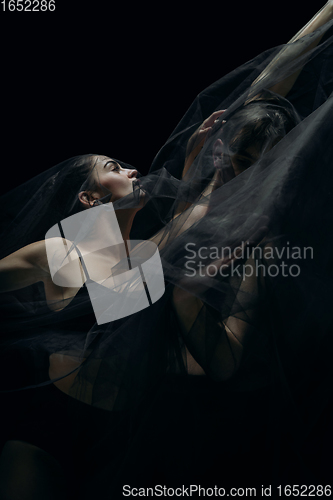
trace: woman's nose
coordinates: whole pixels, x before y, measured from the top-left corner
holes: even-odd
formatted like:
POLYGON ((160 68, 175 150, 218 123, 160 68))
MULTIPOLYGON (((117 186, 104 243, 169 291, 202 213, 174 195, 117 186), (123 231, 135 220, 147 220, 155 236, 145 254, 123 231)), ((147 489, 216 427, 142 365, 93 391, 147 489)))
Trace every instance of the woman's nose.
POLYGON ((136 177, 137 177, 138 171, 135 169, 131 169, 130 171, 129 169, 128 176, 129 178, 136 177))

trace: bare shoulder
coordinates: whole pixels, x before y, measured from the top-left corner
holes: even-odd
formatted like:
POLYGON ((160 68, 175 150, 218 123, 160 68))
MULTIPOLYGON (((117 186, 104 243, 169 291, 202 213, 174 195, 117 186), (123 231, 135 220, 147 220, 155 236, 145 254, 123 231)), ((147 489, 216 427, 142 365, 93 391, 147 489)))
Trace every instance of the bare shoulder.
POLYGON ((59 237, 55 237, 45 240, 41 240, 28 245, 20 250, 21 254, 21 257, 28 261, 32 264, 38 267, 44 271, 49 275, 49 257, 53 258, 55 255, 60 253, 71 246, 72 242, 63 238, 59 237))
POLYGON ((2 266, 9 268, 13 267, 30 266, 41 267, 41 270, 45 268, 46 255, 45 244, 44 239, 30 244, 25 246, 5 257, 1 260, 2 266))

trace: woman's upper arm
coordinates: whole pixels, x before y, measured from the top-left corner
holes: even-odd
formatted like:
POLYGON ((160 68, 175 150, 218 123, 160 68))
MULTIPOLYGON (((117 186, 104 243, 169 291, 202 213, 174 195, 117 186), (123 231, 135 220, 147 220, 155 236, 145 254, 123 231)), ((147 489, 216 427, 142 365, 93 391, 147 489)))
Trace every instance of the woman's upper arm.
POLYGON ((49 274, 45 245, 45 240, 40 240, 42 241, 35 242, 22 248, 0 260, 0 291, 3 292, 23 288, 39 281, 43 281, 49 274))
POLYGON ((326 3, 313 17, 281 50, 252 84, 252 86, 267 77, 278 69, 281 72, 281 60, 286 67, 292 67, 291 64, 299 57, 301 61, 299 67, 291 74, 267 89, 284 97, 289 93, 297 79, 302 69, 306 62, 302 56, 316 47, 324 36, 326 30, 324 30, 305 44, 305 48, 301 45, 295 46, 294 43, 305 36, 315 32, 317 30, 333 19, 333 4, 332 0, 326 3))

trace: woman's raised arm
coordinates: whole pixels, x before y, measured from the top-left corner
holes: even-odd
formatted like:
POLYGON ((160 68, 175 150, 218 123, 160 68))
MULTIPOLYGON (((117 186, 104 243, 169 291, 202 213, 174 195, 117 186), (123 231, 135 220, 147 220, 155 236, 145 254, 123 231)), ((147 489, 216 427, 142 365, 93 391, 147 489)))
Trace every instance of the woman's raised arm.
MULTIPOLYGON (((252 84, 252 86, 271 76, 281 65, 282 61, 285 65, 289 58, 291 62, 307 53, 318 45, 324 34, 325 33, 318 34, 318 36, 314 38, 313 42, 309 44, 304 48, 300 44, 298 48, 293 45, 296 41, 313 32, 328 22, 333 19, 333 0, 329 0, 315 15, 286 45, 277 55, 264 70, 252 84)), ((306 61, 304 63, 299 69, 268 89, 284 97, 286 96, 293 86, 301 71, 306 61)))

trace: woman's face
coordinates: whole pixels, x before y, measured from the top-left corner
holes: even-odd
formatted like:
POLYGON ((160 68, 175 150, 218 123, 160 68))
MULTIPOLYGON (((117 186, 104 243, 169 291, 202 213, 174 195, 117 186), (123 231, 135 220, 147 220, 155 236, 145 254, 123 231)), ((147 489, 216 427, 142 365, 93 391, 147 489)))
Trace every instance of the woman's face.
POLYGON ((222 141, 219 139, 215 142, 213 152, 214 166, 217 168, 221 175, 221 182, 225 183, 232 179, 243 172, 257 161, 260 156, 260 152, 259 148, 252 146, 244 150, 235 153, 231 155, 225 155, 222 141))
POLYGON ((238 152, 232 155, 230 159, 234 172, 235 176, 239 175, 241 173, 251 166, 258 160, 260 156, 260 149, 254 146, 251 146, 246 149, 238 152))
POLYGON ((133 185, 138 173, 136 169, 126 169, 121 167, 116 161, 109 157, 103 156, 98 156, 95 160, 93 175, 98 186, 101 187, 101 198, 107 194, 105 190, 112 193, 111 201, 115 201, 128 195, 133 192, 133 185))

